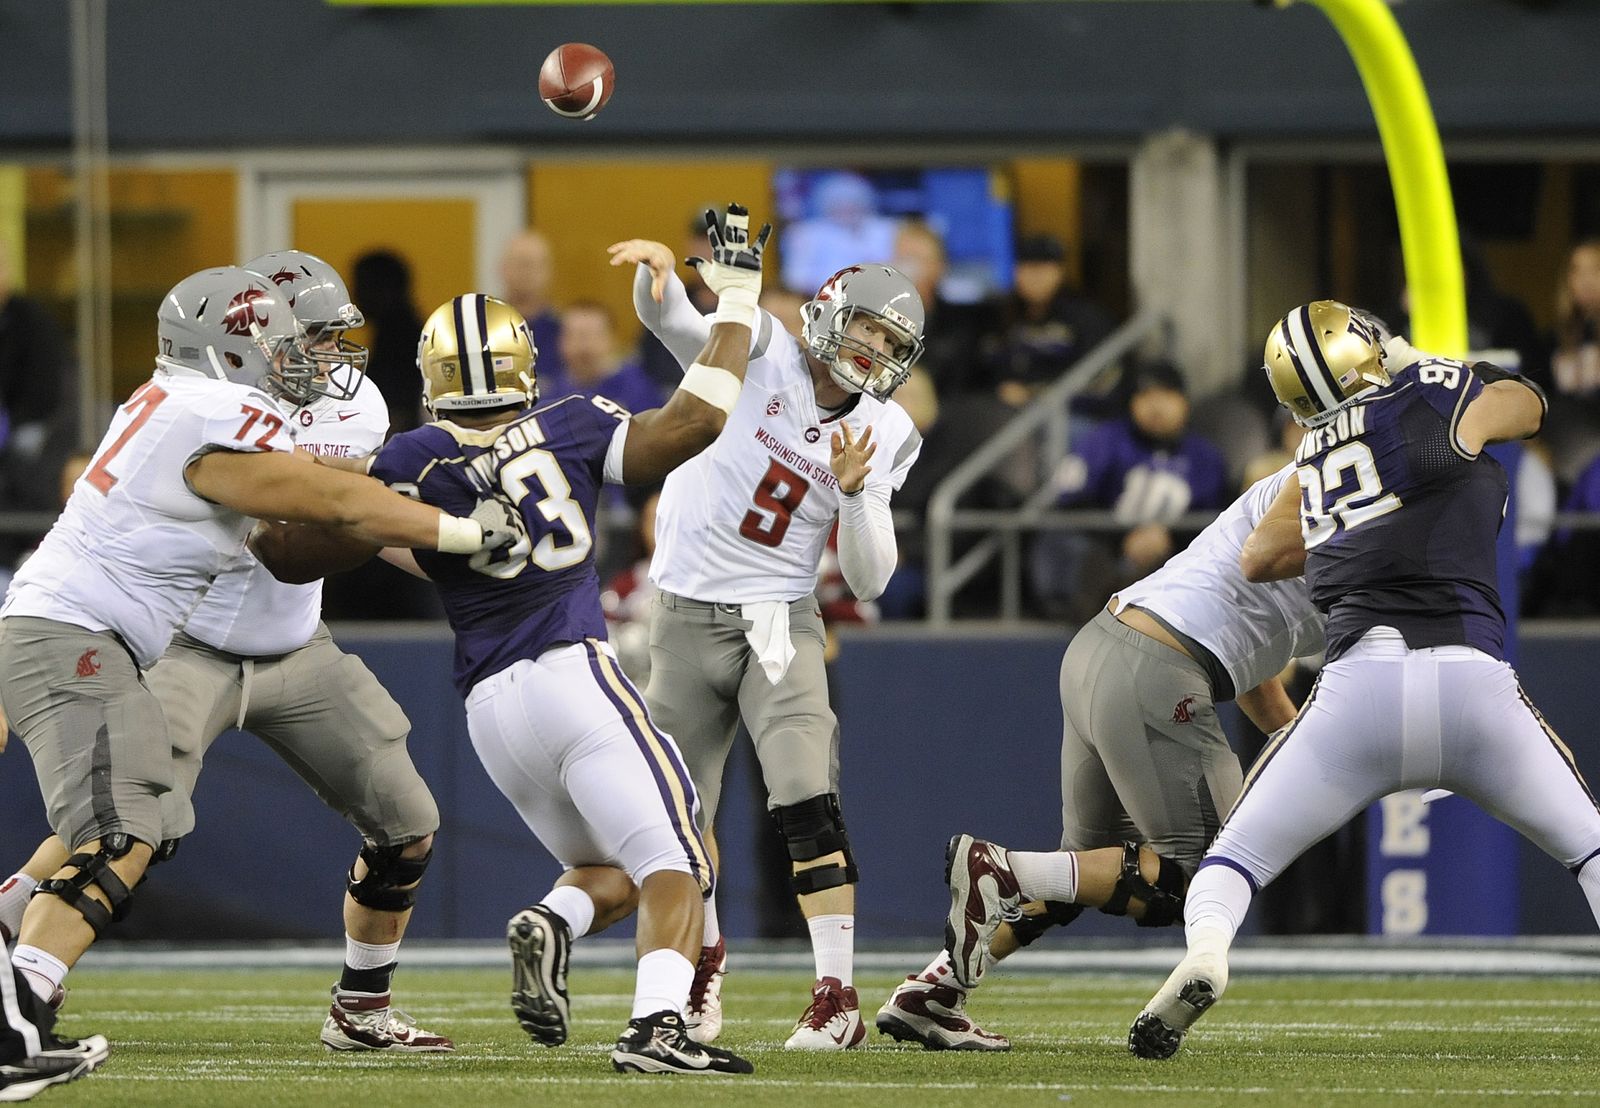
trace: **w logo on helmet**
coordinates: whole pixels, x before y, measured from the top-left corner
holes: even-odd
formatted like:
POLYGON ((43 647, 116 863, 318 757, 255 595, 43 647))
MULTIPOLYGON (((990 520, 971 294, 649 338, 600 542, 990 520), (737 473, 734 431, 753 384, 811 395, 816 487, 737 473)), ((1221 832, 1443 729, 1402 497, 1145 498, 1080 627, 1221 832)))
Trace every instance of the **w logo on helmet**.
POLYGON ((249 336, 252 332, 252 328, 264 328, 270 320, 266 312, 258 309, 257 302, 263 299, 270 299, 269 293, 262 289, 251 287, 233 297, 229 303, 223 318, 223 330, 230 335, 249 336))

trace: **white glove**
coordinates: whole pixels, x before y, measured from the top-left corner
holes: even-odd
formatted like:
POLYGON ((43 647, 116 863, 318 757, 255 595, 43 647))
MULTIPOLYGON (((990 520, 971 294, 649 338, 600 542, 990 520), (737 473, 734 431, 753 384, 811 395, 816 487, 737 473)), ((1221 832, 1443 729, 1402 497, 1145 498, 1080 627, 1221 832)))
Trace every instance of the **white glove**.
POLYGON ((711 260, 691 256, 686 262, 695 268, 703 281, 720 299, 714 322, 753 326, 761 285, 761 272, 763 252, 772 230, 770 223, 764 225, 754 242, 750 242, 748 210, 739 204, 729 204, 721 217, 713 210, 706 210, 707 235, 711 245, 711 260))

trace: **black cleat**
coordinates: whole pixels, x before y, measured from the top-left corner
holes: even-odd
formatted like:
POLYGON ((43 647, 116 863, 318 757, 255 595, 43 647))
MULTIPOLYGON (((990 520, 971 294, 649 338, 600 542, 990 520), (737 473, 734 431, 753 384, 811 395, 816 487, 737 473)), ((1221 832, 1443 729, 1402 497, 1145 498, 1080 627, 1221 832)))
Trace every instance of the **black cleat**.
POLYGON ((631 1019, 611 1055, 614 1069, 619 1072, 704 1074, 748 1074, 753 1072, 752 1063, 725 1050, 695 1042, 688 1034, 681 1016, 667 1009, 648 1016, 631 1019))
POLYGON ((105 1061, 109 1054, 108 1044, 104 1036, 94 1035, 81 1040, 57 1038, 39 1054, 13 1063, 0 1064, 0 1102, 7 1103, 27 1101, 49 1086, 70 1082, 89 1073, 105 1061))
POLYGON ((1139 1058, 1149 1060, 1166 1060, 1174 1056, 1180 1047, 1188 1027, 1216 1003, 1218 997, 1211 981, 1195 978, 1186 981, 1177 991, 1177 1003, 1182 1006, 1180 1016, 1188 1021, 1181 1027, 1174 1026, 1153 1011, 1147 1009, 1141 1012, 1130 1028, 1128 1044, 1130 1051, 1139 1058))
POLYGON ((541 906, 534 906, 515 915, 508 923, 507 937, 513 960, 513 987, 511 1005, 519 1023, 534 1041, 546 1046, 559 1046, 567 1040, 570 1009, 567 987, 567 970, 572 941, 570 926, 556 914, 541 906))

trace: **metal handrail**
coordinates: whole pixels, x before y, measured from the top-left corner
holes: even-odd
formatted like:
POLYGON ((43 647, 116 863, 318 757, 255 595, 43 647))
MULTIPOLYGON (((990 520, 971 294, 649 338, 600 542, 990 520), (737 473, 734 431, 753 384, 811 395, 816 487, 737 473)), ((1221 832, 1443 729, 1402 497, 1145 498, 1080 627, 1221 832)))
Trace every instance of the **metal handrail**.
MULTIPOLYGON (((956 518, 956 501, 1002 464, 1031 436, 1044 429, 1050 432, 1050 452, 1057 457, 1066 451, 1067 402, 1101 373, 1165 326, 1165 318, 1153 310, 1142 310, 1043 391, 1034 400, 940 482, 930 498, 927 515, 927 614, 930 624, 948 625, 954 596, 997 552, 1006 560, 1003 605, 1011 615, 1020 604, 1021 550, 1015 533, 990 533, 953 565, 954 532, 959 529, 956 518)), ((1043 488, 1029 497, 1020 511, 1042 511, 1050 498, 1043 488)))

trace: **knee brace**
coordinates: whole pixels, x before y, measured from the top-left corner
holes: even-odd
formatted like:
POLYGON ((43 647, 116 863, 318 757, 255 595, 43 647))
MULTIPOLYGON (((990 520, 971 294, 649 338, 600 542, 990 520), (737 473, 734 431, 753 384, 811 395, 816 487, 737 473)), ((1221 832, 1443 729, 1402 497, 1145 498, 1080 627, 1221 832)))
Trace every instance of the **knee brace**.
POLYGON ((808 862, 836 852, 843 852, 844 862, 813 867, 794 873, 790 882, 796 895, 805 895, 856 883, 859 877, 842 820, 838 794, 829 793, 804 800, 795 804, 773 808, 772 815, 783 837, 792 862, 808 862))
POLYGON ((150 867, 169 861, 176 855, 181 842, 180 838, 163 839, 153 853, 150 863, 150 867))
POLYGON ((368 866, 366 875, 357 880, 353 866, 348 875, 347 892, 356 903, 369 909, 394 912, 407 910, 414 905, 416 888, 431 861, 432 849, 420 858, 403 858, 400 853, 408 843, 381 847, 365 841, 358 857, 368 866))
POLYGON ((73 853, 62 866, 77 866, 78 873, 66 878, 51 878, 40 882, 32 896, 51 895, 57 897, 80 914, 91 928, 97 940, 109 924, 123 920, 131 909, 132 892, 128 885, 107 865, 108 861, 128 855, 136 841, 132 836, 119 832, 104 836, 96 854, 73 853), (92 884, 105 895, 110 909, 88 895, 86 891, 92 884))
POLYGON ((1061 902, 1040 901, 1022 905, 1014 919, 1008 916, 1007 920, 1020 946, 1028 946, 1052 926, 1064 926, 1074 922, 1084 910, 1086 906, 1061 902))
POLYGON ((1126 915, 1130 899, 1136 897, 1145 903, 1145 914, 1137 922, 1140 927, 1166 926, 1181 920, 1187 879, 1181 867, 1166 857, 1159 856, 1159 870, 1154 883, 1144 879, 1140 870, 1140 849, 1137 843, 1125 842, 1121 871, 1110 898, 1100 910, 1106 914, 1118 916, 1126 915))

